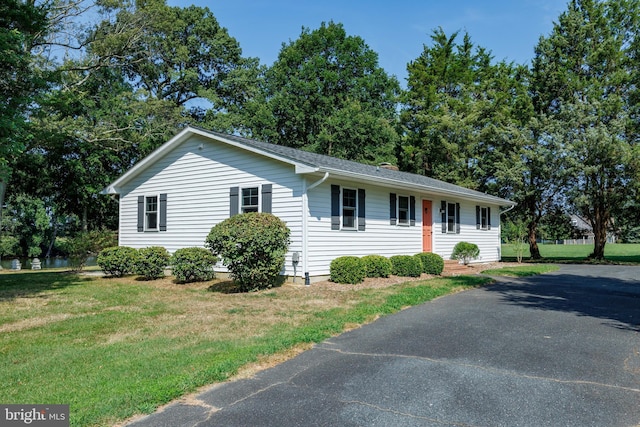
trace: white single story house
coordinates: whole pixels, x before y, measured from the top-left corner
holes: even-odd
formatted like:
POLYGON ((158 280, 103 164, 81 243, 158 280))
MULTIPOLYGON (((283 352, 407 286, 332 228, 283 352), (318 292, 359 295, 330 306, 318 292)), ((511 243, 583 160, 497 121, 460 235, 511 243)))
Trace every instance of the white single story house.
POLYGON ((480 257, 476 262, 500 261, 500 213, 515 206, 514 202, 423 176, 331 157, 188 126, 103 190, 104 194, 119 195, 119 245, 139 248, 162 245, 171 252, 183 247, 204 246, 204 240, 213 226, 234 214, 253 211, 271 212, 283 220, 291 231, 291 242, 282 274, 303 278, 307 284, 316 279, 327 277, 331 260, 344 255, 361 256, 375 254, 387 256, 433 252, 448 260, 455 244, 464 241, 475 243, 480 247, 480 257))

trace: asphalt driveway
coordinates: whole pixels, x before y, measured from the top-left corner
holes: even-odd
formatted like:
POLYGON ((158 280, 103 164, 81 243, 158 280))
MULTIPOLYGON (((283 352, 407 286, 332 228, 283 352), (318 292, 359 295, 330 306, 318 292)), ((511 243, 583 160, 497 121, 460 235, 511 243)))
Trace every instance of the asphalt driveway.
POLYGON ((494 285, 449 296, 401 312, 326 341, 293 359, 248 379, 217 385, 186 403, 177 403, 130 425, 135 427, 184 426, 579 426, 640 426, 640 267, 600 266, 563 266, 559 272, 523 279, 501 279, 494 285))

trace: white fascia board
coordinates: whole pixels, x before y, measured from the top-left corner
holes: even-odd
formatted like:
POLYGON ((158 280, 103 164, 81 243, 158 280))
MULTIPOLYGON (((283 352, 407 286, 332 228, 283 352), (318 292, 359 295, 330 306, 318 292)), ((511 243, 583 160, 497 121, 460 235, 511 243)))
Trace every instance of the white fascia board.
POLYGON ((353 173, 347 173, 344 171, 327 168, 320 168, 319 172, 330 172, 333 177, 340 176, 345 178, 354 179, 365 182, 394 189, 400 189, 410 191, 419 191, 441 196, 446 197, 454 196, 463 199, 494 204, 501 206, 516 206, 517 203, 491 195, 485 195, 481 193, 474 195, 469 194, 462 191, 450 190, 444 190, 439 188, 416 184, 413 184, 403 181, 379 177, 372 177, 368 175, 353 173))
POLYGON ((137 163, 117 179, 102 190, 100 194, 119 194, 122 185, 139 174, 168 152, 181 143, 194 133, 197 133, 195 129, 187 127, 159 147, 150 154, 137 163))
POLYGON ((197 135, 210 140, 218 141, 243 150, 257 154, 289 164, 294 165, 296 174, 317 172, 317 168, 301 163, 296 162, 290 159, 252 147, 243 144, 223 137, 215 136, 201 129, 191 127, 188 126, 135 165, 116 180, 101 191, 101 194, 119 194, 122 185, 139 174, 166 154, 178 145, 193 135, 197 135))

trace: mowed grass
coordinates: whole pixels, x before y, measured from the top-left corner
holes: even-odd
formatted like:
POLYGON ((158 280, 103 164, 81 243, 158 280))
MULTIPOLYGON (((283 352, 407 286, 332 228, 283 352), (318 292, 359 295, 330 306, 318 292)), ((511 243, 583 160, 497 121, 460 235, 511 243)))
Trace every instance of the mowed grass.
POLYGON ((475 276, 440 278, 412 282, 381 288, 304 286, 287 284, 271 290, 245 294, 234 293, 231 282, 217 281, 177 286, 170 278, 146 282, 132 278, 112 279, 84 276, 61 272, 2 272, 0 278, 0 403, 19 403, 70 404, 72 426, 112 425, 134 415, 153 412, 157 407, 208 384, 228 379, 247 367, 266 365, 343 331, 371 321, 378 317, 453 292, 487 283, 491 279, 475 276))
POLYGON ((487 275, 496 276, 523 277, 527 277, 546 273, 559 270, 559 266, 551 264, 526 264, 521 266, 505 267, 497 269, 492 269, 484 270, 482 273, 487 275))
MULTIPOLYGON (((553 262, 584 262, 593 250, 593 245, 566 245, 540 244, 539 247, 541 255, 545 260, 553 262)), ((605 244, 605 262, 619 263, 626 264, 626 263, 633 264, 640 263, 640 244, 605 244)), ((503 261, 514 261, 516 257, 516 253, 513 245, 507 244, 502 244, 502 257, 503 261)), ((523 255, 525 260, 530 257, 529 248, 527 244, 523 255)))

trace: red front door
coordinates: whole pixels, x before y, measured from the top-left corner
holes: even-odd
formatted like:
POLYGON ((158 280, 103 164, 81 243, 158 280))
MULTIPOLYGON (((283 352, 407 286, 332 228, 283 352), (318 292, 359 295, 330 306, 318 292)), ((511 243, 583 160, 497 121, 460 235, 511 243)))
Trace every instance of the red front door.
POLYGON ((432 252, 432 220, 433 216, 432 209, 432 201, 428 200, 422 200, 422 214, 423 222, 422 226, 423 244, 423 252, 432 252))

